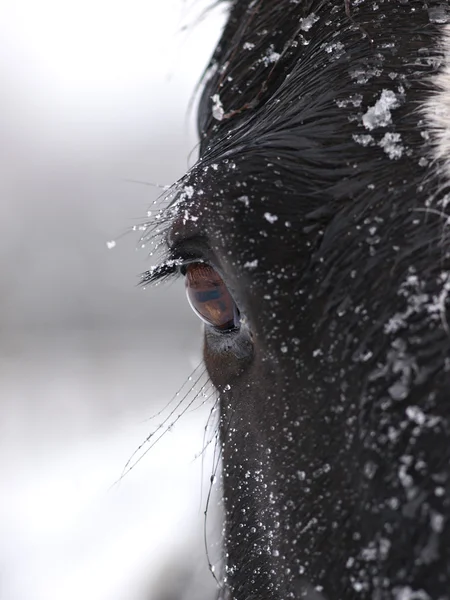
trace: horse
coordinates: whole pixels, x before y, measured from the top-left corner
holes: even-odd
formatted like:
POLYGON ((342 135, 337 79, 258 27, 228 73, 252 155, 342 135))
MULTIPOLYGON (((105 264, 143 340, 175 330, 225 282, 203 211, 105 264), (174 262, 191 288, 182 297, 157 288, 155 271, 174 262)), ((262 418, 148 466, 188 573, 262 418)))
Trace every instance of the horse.
POLYGON ((204 364, 219 397, 219 422, 224 518, 224 568, 219 597, 231 600, 450 600, 450 332, 449 328, 450 252, 447 205, 450 201, 450 8, 441 0, 229 0, 226 25, 204 75, 198 110, 199 160, 166 194, 164 204, 143 235, 153 237, 162 257, 160 263, 142 275, 146 284, 179 275, 184 277, 188 301, 204 324, 204 364))

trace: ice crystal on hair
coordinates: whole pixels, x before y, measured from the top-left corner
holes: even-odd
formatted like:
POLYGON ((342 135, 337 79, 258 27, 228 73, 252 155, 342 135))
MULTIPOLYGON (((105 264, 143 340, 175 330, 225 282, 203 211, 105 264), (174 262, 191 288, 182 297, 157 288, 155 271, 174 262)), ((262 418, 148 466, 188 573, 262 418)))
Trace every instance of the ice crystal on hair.
POLYGON ((194 189, 193 187, 189 185, 184 187, 183 190, 188 198, 191 199, 194 193, 194 189))
POLYGON ((362 122, 366 129, 372 130, 379 127, 385 127, 391 123, 391 110, 396 108, 400 105, 397 97, 393 91, 384 89, 382 92, 380 97, 375 104, 375 105, 369 108, 362 118, 362 122))
POLYGON ((238 201, 244 203, 245 206, 248 207, 249 207, 250 204, 249 197, 245 195, 244 195, 237 198, 238 201))
POLYGON ((264 217, 268 222, 272 224, 278 220, 278 216, 276 215, 274 215, 268 212, 266 212, 265 214, 264 212, 264 217))
POLYGON ((212 109, 212 115, 216 120, 221 121, 223 118, 225 113, 219 94, 214 94, 211 99, 212 99, 213 104, 212 109))
POLYGON ((411 587, 407 586, 406 587, 396 588, 394 591, 394 600, 431 600, 430 596, 422 590, 413 590, 411 587))
POLYGON ((402 156, 404 149, 401 143, 401 135, 398 133, 387 132, 378 144, 383 149, 390 159, 396 160, 402 156))
POLYGON ((262 60, 265 66, 267 66, 272 63, 274 63, 278 61, 280 57, 280 54, 274 50, 273 46, 272 44, 267 52, 266 56, 263 57, 262 60))
POLYGON ((363 100, 363 96, 361 94, 357 93, 349 96, 348 98, 336 100, 336 103, 339 108, 344 108, 350 105, 354 106, 355 108, 361 106, 362 100, 363 100))
POLYGON ((353 134, 352 137, 354 141, 361 145, 365 147, 373 143, 374 143, 374 138, 369 134, 353 134))
POLYGON ((332 54, 333 58, 336 59, 342 56, 342 55, 345 51, 345 47, 343 43, 339 41, 340 42, 335 42, 329 43, 324 46, 325 51, 329 54, 332 54))
POLYGON ((310 30, 314 23, 315 23, 319 20, 319 16, 318 16, 314 13, 309 14, 307 17, 300 20, 300 29, 305 32, 310 30))
POLYGON ((258 265, 258 259, 254 259, 253 261, 248 261, 244 263, 244 268, 253 269, 257 267, 258 265))

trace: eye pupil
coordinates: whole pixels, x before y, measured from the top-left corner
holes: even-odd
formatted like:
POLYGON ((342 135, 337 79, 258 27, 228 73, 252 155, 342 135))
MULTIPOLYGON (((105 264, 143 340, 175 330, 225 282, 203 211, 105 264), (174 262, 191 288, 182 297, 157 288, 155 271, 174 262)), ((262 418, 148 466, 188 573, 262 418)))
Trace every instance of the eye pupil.
POLYGON ((195 313, 205 322, 223 331, 235 329, 239 326, 239 314, 236 305, 223 280, 213 267, 204 263, 191 263, 186 268, 186 291, 188 300, 195 313))

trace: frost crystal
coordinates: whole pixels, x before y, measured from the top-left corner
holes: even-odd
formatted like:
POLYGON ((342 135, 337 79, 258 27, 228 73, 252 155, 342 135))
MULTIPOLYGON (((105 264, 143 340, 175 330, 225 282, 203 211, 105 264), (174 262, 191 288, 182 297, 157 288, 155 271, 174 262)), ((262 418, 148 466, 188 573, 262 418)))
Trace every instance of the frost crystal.
POLYGON ((273 45, 271 45, 267 52, 266 56, 262 57, 262 61, 266 67, 270 64, 278 61, 281 55, 278 52, 274 51, 273 45))
POLYGON ((395 600, 431 600, 429 596, 425 591, 421 590, 413 590, 410 586, 400 588, 396 588, 394 591, 395 597, 394 595, 395 600))
POLYGON ((271 62, 276 62, 279 60, 280 56, 280 54, 274 51, 271 51, 268 55, 267 57, 270 63, 271 62))
POLYGON ((406 409, 406 413, 409 419, 414 422, 418 425, 422 425, 425 424, 426 420, 426 416, 425 415, 419 407, 415 406, 408 406, 406 409))
POLYGON ((374 106, 369 108, 362 118, 363 123, 366 129, 372 130, 378 127, 384 127, 391 123, 391 110, 396 108, 400 105, 394 92, 390 90, 383 90, 379 99, 374 106))
POLYGON ((353 134, 352 137, 354 141, 360 144, 365 147, 374 142, 374 138, 369 134, 353 134))
POLYGON ((334 58, 339 58, 344 53, 345 49, 343 43, 339 41, 340 42, 336 42, 330 43, 325 45, 324 50, 329 54, 333 54, 334 58))
POLYGON ((388 157, 395 160, 401 157, 403 153, 404 148, 401 144, 401 135, 398 133, 393 133, 387 132, 381 140, 378 145, 383 148, 388 157))
POLYGON ((344 99, 340 99, 336 100, 336 103, 338 107, 343 108, 347 107, 348 105, 352 105, 355 107, 360 107, 363 99, 363 96, 360 94, 354 94, 344 99))
POLYGON ((372 68, 368 68, 364 69, 358 68, 348 71, 352 79, 355 79, 357 84, 364 84, 368 82, 372 77, 379 77, 382 72, 379 68, 374 67, 372 68))
POLYGON ((244 268, 253 269, 257 267, 258 265, 258 259, 256 259, 252 261, 248 261, 243 264, 244 268))
POLYGON ((186 195, 189 199, 193 197, 194 192, 194 188, 191 186, 185 186, 183 189, 186 195))
POLYGON ((300 29, 305 32, 310 30, 314 23, 318 21, 320 19, 319 18, 315 13, 311 13, 309 16, 300 20, 300 29))
POLYGON ((223 106, 219 94, 216 94, 211 97, 213 104, 212 111, 212 115, 216 120, 221 121, 223 118, 225 113, 224 112, 223 106))
POLYGON ((272 224, 276 221, 278 220, 278 216, 272 214, 268 212, 266 212, 265 214, 264 212, 264 217, 268 222, 272 224))
POLYGON ((239 197, 238 196, 237 200, 245 204, 246 207, 249 207, 249 203, 250 204, 248 196, 244 195, 239 197))

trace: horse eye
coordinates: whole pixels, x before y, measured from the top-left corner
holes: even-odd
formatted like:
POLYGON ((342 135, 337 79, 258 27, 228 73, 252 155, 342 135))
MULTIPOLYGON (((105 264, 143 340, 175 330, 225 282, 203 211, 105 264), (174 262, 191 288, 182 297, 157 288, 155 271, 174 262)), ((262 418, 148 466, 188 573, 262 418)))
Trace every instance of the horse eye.
POLYGON ((224 282, 218 273, 209 265, 205 263, 190 263, 185 268, 185 272, 186 292, 189 303, 195 313, 205 322, 222 331, 232 330, 239 327, 239 311, 224 282))

